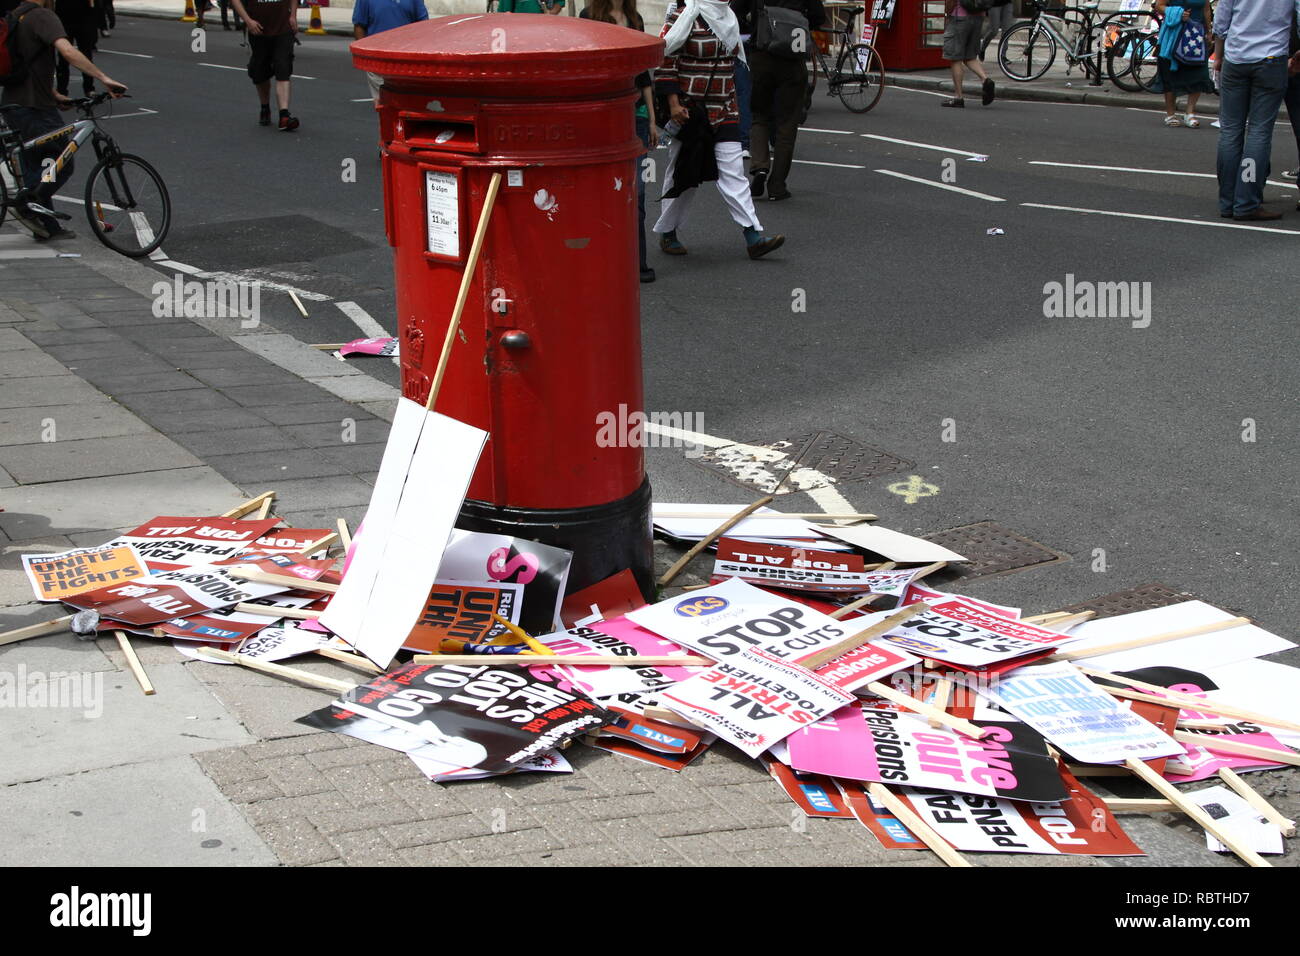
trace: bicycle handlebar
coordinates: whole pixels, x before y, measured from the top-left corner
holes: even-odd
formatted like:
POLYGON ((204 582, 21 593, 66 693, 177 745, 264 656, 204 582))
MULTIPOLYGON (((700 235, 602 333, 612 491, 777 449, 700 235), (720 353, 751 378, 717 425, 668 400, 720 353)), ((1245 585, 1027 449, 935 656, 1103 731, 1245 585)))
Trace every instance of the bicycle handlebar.
MULTIPOLYGON (((72 100, 72 107, 78 111, 88 115, 93 108, 109 100, 117 98, 113 93, 105 91, 89 97, 80 98, 72 100)), ((124 92, 119 98, 130 98, 130 94, 124 92)))

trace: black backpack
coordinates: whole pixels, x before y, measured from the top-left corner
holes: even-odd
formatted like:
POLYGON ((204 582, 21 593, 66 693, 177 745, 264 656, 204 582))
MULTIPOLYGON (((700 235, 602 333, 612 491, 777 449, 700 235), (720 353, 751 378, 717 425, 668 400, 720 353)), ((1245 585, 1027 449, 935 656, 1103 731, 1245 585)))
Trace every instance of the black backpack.
POLYGON ((29 71, 29 66, 22 56, 19 48, 17 35, 18 27, 22 20, 29 12, 37 7, 36 3, 24 2, 8 13, 0 22, 0 86, 7 88, 18 85, 26 79, 29 71))
POLYGON ((808 19, 801 11, 789 8, 759 3, 756 11, 755 36, 754 40, 755 48, 782 59, 802 60, 806 58, 812 45, 808 19))

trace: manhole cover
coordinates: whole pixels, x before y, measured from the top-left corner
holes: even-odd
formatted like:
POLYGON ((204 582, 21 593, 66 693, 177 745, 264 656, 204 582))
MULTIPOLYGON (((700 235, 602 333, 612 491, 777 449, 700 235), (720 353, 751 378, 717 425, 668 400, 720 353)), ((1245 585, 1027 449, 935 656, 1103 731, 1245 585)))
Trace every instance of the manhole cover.
POLYGON ((862 480, 915 467, 913 463, 862 443, 831 432, 823 431, 778 441, 750 444, 735 444, 705 450, 702 454, 689 460, 701 467, 721 475, 728 480, 762 494, 772 492, 785 476, 793 462, 798 461, 798 467, 781 488, 783 494, 824 487, 845 481, 862 480))
POLYGON ((971 578, 1005 574, 1043 565, 1068 561, 1069 556, 992 522, 982 522, 923 535, 925 539, 951 549, 969 558, 969 563, 950 565, 944 570, 956 578, 971 578))
POLYGON ((1156 582, 1152 582, 1105 595, 1061 609, 1070 612, 1095 611, 1098 619, 1171 605, 1190 600, 1203 600, 1188 592, 1178 591, 1156 582))

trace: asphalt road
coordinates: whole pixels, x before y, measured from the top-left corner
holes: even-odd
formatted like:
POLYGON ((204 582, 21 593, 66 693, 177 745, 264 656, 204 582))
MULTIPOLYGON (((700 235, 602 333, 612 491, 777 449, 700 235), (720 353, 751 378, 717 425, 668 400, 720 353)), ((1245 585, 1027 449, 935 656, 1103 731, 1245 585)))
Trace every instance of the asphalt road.
MULTIPOLYGON (((1002 101, 987 109, 943 110, 934 94, 890 88, 874 111, 858 117, 819 93, 800 142, 790 201, 759 206, 766 228, 787 235, 787 246, 766 260, 750 262, 716 195, 707 186, 682 237, 692 251, 684 260, 651 253, 660 281, 642 288, 647 407, 695 415, 697 430, 737 441, 764 442, 828 430, 914 463, 900 472, 837 485, 850 504, 903 531, 927 531, 991 519, 1072 556, 1070 563, 975 582, 970 592, 1037 612, 1155 579, 1244 611, 1283 634, 1293 633, 1300 600, 1292 569, 1297 541, 1294 481, 1297 422, 1293 279, 1300 242, 1294 187, 1269 187, 1267 197, 1289 214, 1278 226, 1225 229, 1217 215, 1213 175, 1216 129, 1166 129, 1152 110, 1002 101), (1149 283, 1150 317, 1045 317, 1045 286, 1069 275, 1081 281, 1149 283), (911 501, 888 488, 931 492, 911 501), (1106 571, 1095 570, 1095 549, 1104 549, 1106 571), (792 311, 801 289, 807 311, 792 311)), ((123 147, 153 160, 171 187, 175 219, 165 250, 172 259, 203 269, 249 274, 322 295, 303 320, 283 295, 263 295, 263 319, 306 342, 341 341, 365 335, 334 303, 352 301, 392 332, 392 261, 384 238, 374 112, 341 37, 303 38, 292 105, 304 124, 295 135, 260 128, 237 34, 209 31, 207 52, 193 53, 184 26, 124 17, 98 61, 136 95, 117 111, 155 110, 109 121, 123 147), (340 181, 346 159, 356 159, 357 182, 340 181)), ((755 495, 686 460, 678 449, 650 449, 649 462, 658 500, 747 501, 755 495)), ((1296 164, 1290 125, 1278 124, 1273 174, 1296 164)), ((395 384, 398 370, 385 359, 360 359, 372 375, 395 384)), ((797 493, 782 506, 807 511, 815 504, 797 493)))

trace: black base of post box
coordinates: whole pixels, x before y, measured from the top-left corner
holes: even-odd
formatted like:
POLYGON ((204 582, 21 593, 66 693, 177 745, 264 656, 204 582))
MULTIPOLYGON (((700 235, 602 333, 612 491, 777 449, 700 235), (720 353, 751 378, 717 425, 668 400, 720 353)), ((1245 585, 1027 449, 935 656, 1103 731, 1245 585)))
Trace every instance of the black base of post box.
POLYGON ((647 477, 636 491, 622 499, 601 505, 567 509, 540 509, 505 507, 486 502, 466 500, 456 526, 465 530, 515 536, 572 551, 574 555, 567 586, 569 594, 630 568, 646 601, 655 600, 655 587, 650 484, 647 477))

